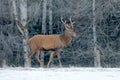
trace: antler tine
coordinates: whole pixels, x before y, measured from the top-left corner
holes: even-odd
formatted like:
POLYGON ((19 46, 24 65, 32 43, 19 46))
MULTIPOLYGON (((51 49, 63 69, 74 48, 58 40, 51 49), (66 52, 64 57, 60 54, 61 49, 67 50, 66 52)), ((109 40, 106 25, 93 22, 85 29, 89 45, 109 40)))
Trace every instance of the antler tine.
POLYGON ((70 21, 71 22, 72 22, 71 15, 69 19, 70 21))
POLYGON ((74 20, 73 22, 71 17, 69 19, 72 27, 74 26, 72 25, 76 22, 74 20))
POLYGON ((63 19, 62 21, 63 17, 61 17, 61 22, 63 22, 63 19))
POLYGON ((65 24, 67 23, 63 21, 63 17, 61 17, 61 21, 64 25, 65 24))

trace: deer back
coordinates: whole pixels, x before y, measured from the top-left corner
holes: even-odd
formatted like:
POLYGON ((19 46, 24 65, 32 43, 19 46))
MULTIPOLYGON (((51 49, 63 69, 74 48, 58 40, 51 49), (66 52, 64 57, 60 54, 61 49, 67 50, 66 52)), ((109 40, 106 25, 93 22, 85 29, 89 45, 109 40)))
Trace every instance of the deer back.
POLYGON ((37 49, 43 50, 56 49, 62 48, 64 45, 60 38, 60 35, 35 35, 34 37, 30 38, 28 42, 29 42, 29 45, 33 46, 37 49))

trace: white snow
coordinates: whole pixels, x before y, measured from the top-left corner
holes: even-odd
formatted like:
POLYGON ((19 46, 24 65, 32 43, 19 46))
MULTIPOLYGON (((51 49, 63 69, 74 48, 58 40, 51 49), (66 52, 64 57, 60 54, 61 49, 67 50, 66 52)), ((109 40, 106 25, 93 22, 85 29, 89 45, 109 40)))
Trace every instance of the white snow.
POLYGON ((118 68, 0 68, 0 80, 120 80, 120 69, 118 68))

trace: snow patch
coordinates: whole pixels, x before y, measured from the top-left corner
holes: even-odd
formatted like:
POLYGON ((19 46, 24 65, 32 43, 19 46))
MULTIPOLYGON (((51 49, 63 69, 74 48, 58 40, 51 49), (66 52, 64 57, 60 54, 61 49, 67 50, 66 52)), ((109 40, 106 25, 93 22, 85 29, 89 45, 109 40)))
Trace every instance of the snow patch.
POLYGON ((0 71, 0 80, 118 80, 120 79, 119 74, 120 76, 120 69, 118 68, 24 68, 18 67, 20 68, 1 68, 0 71))

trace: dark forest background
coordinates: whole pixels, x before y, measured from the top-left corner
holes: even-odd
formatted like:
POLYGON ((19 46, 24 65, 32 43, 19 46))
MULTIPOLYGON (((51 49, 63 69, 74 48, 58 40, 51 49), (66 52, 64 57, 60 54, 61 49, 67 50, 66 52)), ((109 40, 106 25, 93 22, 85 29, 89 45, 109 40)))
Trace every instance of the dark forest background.
MULTIPOLYGON (((77 37, 73 39, 72 43, 70 44, 62 50, 61 55, 61 60, 64 66, 67 67, 73 66, 78 67, 94 67, 95 56, 94 53, 94 47, 93 22, 93 18, 95 19, 96 33, 97 41, 96 39, 97 49, 99 52, 100 61, 98 60, 100 64, 101 67, 120 67, 120 0, 95 0, 95 16, 93 16, 93 0, 0 0, 0 65, 1 67, 8 66, 13 67, 24 66, 24 52, 23 47, 24 45, 22 41, 24 37, 21 33, 19 28, 17 26, 18 23, 15 19, 13 1, 15 1, 17 14, 17 19, 21 19, 20 5, 20 1, 26 1, 27 6, 26 11, 27 9, 27 18, 28 22, 27 27, 22 27, 23 29, 26 28, 28 31, 28 36, 29 38, 37 34, 59 34, 63 33, 64 29, 64 27, 60 19, 61 15, 68 24, 69 22, 69 17, 71 16, 73 20, 77 21, 76 22, 74 26, 75 30, 77 33, 77 37)), ((36 61, 33 56, 32 60, 32 64, 34 68, 39 66, 37 61, 36 61)), ((45 64, 46 64, 49 58, 49 52, 45 52, 44 59, 45 64)), ((58 66, 58 62, 56 56, 53 57, 55 57, 52 63, 53 66, 58 66)))

